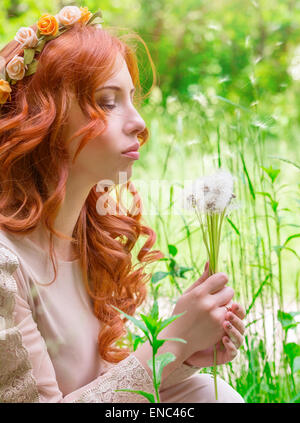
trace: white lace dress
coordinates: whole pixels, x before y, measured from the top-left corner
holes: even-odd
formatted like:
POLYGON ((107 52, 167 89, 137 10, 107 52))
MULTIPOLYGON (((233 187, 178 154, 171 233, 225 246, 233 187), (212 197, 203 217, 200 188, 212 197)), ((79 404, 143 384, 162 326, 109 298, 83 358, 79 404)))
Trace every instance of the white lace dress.
MULTIPOLYGON (((58 279, 51 286, 40 286, 35 282, 44 285, 53 279, 53 269, 48 255, 27 238, 19 238, 0 230, 0 402, 95 402, 104 403, 149 402, 146 398, 134 393, 113 391, 117 389, 143 390, 154 394, 152 380, 148 373, 134 354, 117 364, 111 364, 101 359, 97 350, 97 338, 101 324, 93 313, 91 300, 86 291, 83 283, 78 260, 68 262, 59 260, 58 279)), ((179 384, 200 370, 198 368, 182 364, 167 379, 161 389, 166 389, 179 384)))

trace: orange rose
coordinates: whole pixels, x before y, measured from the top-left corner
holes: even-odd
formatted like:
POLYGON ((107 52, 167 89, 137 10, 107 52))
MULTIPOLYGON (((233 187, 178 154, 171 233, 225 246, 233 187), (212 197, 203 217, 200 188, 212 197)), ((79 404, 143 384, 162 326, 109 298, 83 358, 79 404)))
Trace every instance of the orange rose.
POLYGON ((54 36, 58 33, 59 24, 55 17, 49 14, 43 14, 40 18, 37 24, 40 33, 44 35, 50 35, 54 36))
POLYGON ((6 103, 7 99, 10 98, 10 93, 12 90, 8 81, 1 79, 0 80, 0 104, 2 104, 6 103))
POLYGON ((81 14, 81 18, 79 20, 80 22, 85 23, 89 20, 92 15, 92 14, 88 9, 88 7, 80 7, 81 14))

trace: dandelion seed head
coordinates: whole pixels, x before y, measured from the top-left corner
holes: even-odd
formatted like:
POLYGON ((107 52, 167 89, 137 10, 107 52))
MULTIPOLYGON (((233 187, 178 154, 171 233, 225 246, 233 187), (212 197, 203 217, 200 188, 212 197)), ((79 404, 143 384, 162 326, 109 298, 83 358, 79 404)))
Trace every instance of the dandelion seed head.
POLYGON ((227 170, 219 169, 215 174, 204 177, 205 182, 204 184, 208 189, 205 194, 204 199, 205 203, 203 209, 204 207, 204 212, 210 212, 219 213, 223 212, 225 208, 229 203, 232 197, 233 189, 233 180, 232 175, 227 170))
POLYGON ((181 192, 181 206, 186 209, 190 210, 196 208, 199 212, 211 214, 216 213, 222 213, 235 196, 233 193, 233 178, 230 172, 220 168, 215 174, 196 179, 190 184, 184 187, 184 188, 181 192))
POLYGON ((189 205, 193 208, 196 208, 197 202, 197 200, 194 194, 190 194, 187 198, 187 201, 191 204, 189 205))

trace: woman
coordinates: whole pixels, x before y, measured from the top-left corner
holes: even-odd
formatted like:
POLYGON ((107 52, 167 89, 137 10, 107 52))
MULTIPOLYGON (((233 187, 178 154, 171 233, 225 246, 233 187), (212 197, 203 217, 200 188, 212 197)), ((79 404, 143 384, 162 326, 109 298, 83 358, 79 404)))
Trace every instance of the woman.
MULTIPOLYGON (((120 212, 121 202, 116 189, 117 201, 111 194, 121 175, 126 176, 127 185, 140 205, 139 196, 129 184, 135 155, 125 153, 144 144, 149 136, 145 123, 135 106, 142 99, 137 60, 134 48, 124 41, 130 36, 118 37, 110 29, 104 30, 97 20, 102 13, 93 14, 86 9, 67 5, 55 17, 44 13, 36 25, 21 28, 14 39, 0 53, 5 64, 0 81, 0 253, 0 312, 2 329, 0 333, 0 402, 148 402, 142 395, 126 392, 114 392, 118 389, 142 390, 154 393, 150 369, 146 362, 153 355, 149 343, 145 343, 132 354, 129 349, 112 346, 126 333, 125 321, 112 305, 132 316, 147 297, 146 283, 151 276, 143 271, 144 267, 162 256, 160 251, 149 251, 155 242, 155 232, 141 223, 141 212, 120 212), (141 234, 150 237, 136 256, 142 267, 132 265, 132 250, 141 234), (117 213, 110 213, 114 207, 117 213)), ((229 278, 221 272, 208 278, 207 266, 204 274, 181 296, 172 314, 189 311, 162 331, 160 338, 173 336, 185 338, 187 343, 167 341, 158 352, 172 351, 177 359, 164 368, 160 390, 161 402, 215 402, 213 380, 208 374, 197 374, 200 368, 212 365, 212 345, 218 344, 218 365, 232 360, 243 341, 244 326, 242 320, 245 316, 243 307, 231 302, 234 292, 226 284, 229 278), (231 303, 232 327, 228 327, 228 303, 231 303)), ((223 380, 218 379, 219 402, 244 402, 240 395, 223 380)), ((145 46, 152 67, 151 56, 145 46)), ((135 34, 132 39, 142 40, 135 34)))

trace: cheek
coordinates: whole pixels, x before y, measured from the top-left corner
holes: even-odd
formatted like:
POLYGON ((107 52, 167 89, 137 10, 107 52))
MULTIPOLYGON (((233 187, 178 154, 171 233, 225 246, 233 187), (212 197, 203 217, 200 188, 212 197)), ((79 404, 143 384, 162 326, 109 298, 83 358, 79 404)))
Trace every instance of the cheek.
MULTIPOLYGON (((82 149, 79 154, 78 159, 81 157, 85 159, 103 158, 107 160, 109 157, 114 156, 119 153, 118 146, 116 142, 116 138, 109 134, 103 135, 104 134, 88 141, 82 149)), ((74 158, 75 151, 79 148, 80 142, 78 139, 71 147, 71 152, 74 158)))
POLYGON ((77 163, 76 168, 82 172, 97 175, 97 178, 112 179, 114 174, 125 164, 122 160, 120 149, 116 144, 116 140, 107 134, 104 136, 103 134, 88 142, 81 151, 77 157, 77 163))
POLYGON ((106 134, 108 135, 102 135, 90 141, 89 142, 86 146, 87 147, 88 147, 89 154, 94 154, 96 155, 104 158, 109 159, 109 157, 114 157, 119 153, 118 146, 116 140, 116 138, 111 136, 111 135, 106 134))

